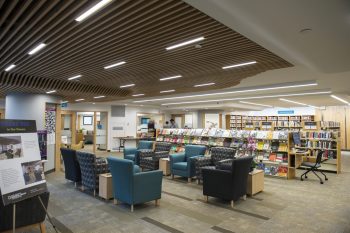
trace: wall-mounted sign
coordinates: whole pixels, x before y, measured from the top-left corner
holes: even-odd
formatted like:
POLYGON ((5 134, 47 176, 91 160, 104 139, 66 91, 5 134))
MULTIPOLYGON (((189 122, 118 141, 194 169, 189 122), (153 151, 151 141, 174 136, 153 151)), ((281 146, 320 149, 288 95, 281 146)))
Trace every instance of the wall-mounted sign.
POLYGON ((294 114, 294 110, 280 110, 279 109, 278 114, 282 114, 289 115, 294 114))
POLYGON ((67 102, 65 103, 61 103, 61 108, 67 108, 68 107, 68 103, 67 102))

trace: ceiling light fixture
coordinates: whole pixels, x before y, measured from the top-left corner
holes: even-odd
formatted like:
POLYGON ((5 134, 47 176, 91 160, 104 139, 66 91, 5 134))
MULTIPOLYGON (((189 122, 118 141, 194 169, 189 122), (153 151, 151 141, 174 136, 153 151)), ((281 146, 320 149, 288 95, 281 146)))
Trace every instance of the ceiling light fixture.
POLYGON ((270 87, 272 86, 253 88, 254 89, 249 89, 245 88, 227 92, 219 92, 215 93, 201 94, 185 96, 169 97, 165 98, 153 99, 146 100, 134 101, 135 102, 149 102, 167 100, 191 98, 199 97, 210 96, 222 95, 240 93, 251 92, 262 91, 273 90, 282 89, 295 88, 313 86, 317 86, 318 84, 314 81, 310 81, 306 82, 303 82, 299 84, 294 84, 288 83, 284 85, 276 86, 270 87))
POLYGON ((119 87, 122 88, 123 88, 135 86, 135 84, 126 84, 128 85, 123 85, 119 87))
POLYGON ((330 95, 331 97, 339 101, 348 105, 350 105, 350 103, 347 101, 339 97, 334 95, 330 95))
POLYGON ((203 84, 199 84, 193 86, 195 87, 199 87, 206 86, 215 85, 215 83, 205 83, 203 84))
POLYGON ((146 94, 133 94, 132 96, 136 97, 139 96, 144 96, 146 94))
POLYGON ((169 77, 163 78, 161 78, 160 81, 171 80, 172 79, 176 79, 182 77, 181 75, 178 75, 169 77))
POLYGON ((95 99, 105 98, 107 96, 95 96, 97 97, 92 97, 95 99))
POLYGON ((75 20, 79 22, 83 21, 84 20, 90 16, 94 13, 99 10, 112 1, 113 0, 103 0, 98 3, 82 14, 77 18, 75 20))
POLYGON ((55 93, 56 91, 57 90, 53 90, 45 92, 48 94, 55 93))
POLYGON ((171 105, 190 104, 198 103, 217 102, 227 101, 244 100, 256 99, 271 98, 285 97, 292 96, 297 96, 310 95, 325 94, 329 94, 332 92, 330 91, 321 91, 317 92, 308 92, 304 93, 286 94, 275 95, 263 96, 245 97, 241 97, 225 99, 210 100, 192 101, 183 102, 165 103, 160 105, 171 105))
POLYGON ((105 65, 104 69, 108 69, 118 66, 122 65, 126 63, 127 62, 124 61, 120 62, 106 66, 105 65))
POLYGON ((262 104, 249 102, 243 101, 238 101, 241 103, 246 104, 259 106, 268 107, 272 107, 274 106, 262 104))
POLYGON ((299 102, 286 99, 282 98, 278 99, 285 102, 287 102, 299 105, 312 107, 315 108, 319 108, 319 107, 303 103, 299 102))
POLYGON ((200 37, 190 40, 177 44, 167 47, 166 50, 170 50, 180 47, 190 44, 200 41, 204 40, 206 38, 202 37, 200 37))
POLYGON ((175 92, 175 90, 174 89, 170 90, 160 91, 160 93, 164 93, 175 92))
POLYGON ((222 67, 222 69, 227 69, 234 68, 238 67, 245 66, 253 64, 255 64, 258 62, 254 61, 250 61, 252 62, 248 62, 232 65, 222 67))
POLYGON ((47 45, 43 43, 42 43, 40 44, 30 51, 27 53, 30 55, 32 55, 36 53, 42 49, 47 45))
POLYGON ((75 101, 77 102, 85 100, 86 99, 76 99, 75 101))
POLYGON ((17 66, 14 64, 13 64, 9 65, 9 66, 5 68, 6 73, 7 72, 11 70, 17 66))
POLYGON ((72 80, 77 79, 83 76, 81 75, 78 75, 68 78, 68 80, 72 80))

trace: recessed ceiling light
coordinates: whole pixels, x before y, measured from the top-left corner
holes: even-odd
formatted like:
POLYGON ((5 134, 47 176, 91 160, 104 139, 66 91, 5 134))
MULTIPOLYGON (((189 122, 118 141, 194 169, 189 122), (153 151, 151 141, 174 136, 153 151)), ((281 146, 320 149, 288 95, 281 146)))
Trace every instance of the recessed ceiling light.
POLYGON ((42 49, 47 45, 43 43, 42 43, 40 44, 30 51, 27 53, 30 55, 32 55, 36 53, 42 49))
POLYGON ((194 85, 194 87, 198 87, 207 86, 213 85, 216 83, 203 83, 205 84, 200 84, 194 85))
POLYGON ((167 47, 166 50, 169 50, 184 46, 190 44, 200 41, 204 40, 206 38, 202 37, 200 37, 190 40, 177 44, 167 47))
POLYGON ((172 105, 189 104, 200 103, 215 102, 226 101, 245 100, 254 99, 273 98, 283 97, 294 96, 312 95, 323 94, 329 94, 332 92, 330 91, 321 91, 317 92, 307 92, 303 93, 287 94, 272 95, 266 96, 261 96, 245 97, 241 97, 225 99, 208 100, 194 101, 178 102, 170 103, 166 103, 160 105, 172 105))
POLYGON ((240 103, 253 105, 267 107, 272 107, 274 106, 262 104, 249 102, 243 101, 239 101, 240 103))
POLYGON ((311 105, 299 102, 286 99, 282 98, 279 99, 282 101, 287 102, 299 105, 312 107, 316 108, 320 108, 312 105, 311 105))
POLYGON ((240 90, 237 90, 225 92, 217 92, 215 93, 201 94, 184 96, 170 97, 154 99, 144 100, 134 101, 135 103, 138 102, 148 102, 159 101, 168 100, 181 99, 192 98, 208 96, 224 95, 229 94, 241 93, 252 92, 261 91, 272 90, 283 89, 294 88, 312 86, 317 86, 318 84, 314 81, 308 81, 306 82, 302 82, 298 84, 291 84, 289 83, 284 85, 274 86, 260 87, 249 89, 244 88, 240 90))
POLYGON ((94 105, 96 103, 93 102, 92 104, 94 105))
POLYGON ((83 76, 81 75, 78 75, 68 78, 68 80, 72 80, 77 79, 83 76))
POLYGON ((336 99, 341 102, 346 104, 350 105, 350 103, 347 101, 339 97, 334 95, 329 95, 333 98, 336 99))
POLYGON ((55 93, 56 91, 57 90, 53 90, 45 92, 48 94, 55 93))
POLYGON ((126 84, 128 85, 123 85, 119 87, 122 88, 123 88, 135 86, 135 84, 126 84))
POLYGON ((160 91, 160 93, 164 93, 175 92, 175 90, 173 88, 172 90, 168 90, 160 91))
POLYGON ((138 105, 142 107, 145 105, 138 105))
POLYGON ((106 66, 105 65, 104 69, 109 69, 114 67, 119 66, 126 63, 127 62, 124 61, 120 62, 106 66))
POLYGON ((144 96, 146 94, 133 94, 132 96, 136 97, 139 96, 144 96))
POLYGON ((85 100, 86 99, 76 99, 75 101, 77 102, 85 100))
POLYGON ((9 65, 9 66, 5 68, 6 73, 7 72, 11 70, 17 66, 14 64, 13 64, 9 65))
POLYGON ((106 96, 98 96, 94 97, 94 99, 106 98, 104 97, 106 96))
POLYGON ((232 65, 222 67, 222 69, 236 68, 237 67, 245 66, 257 63, 256 61, 250 61, 252 62, 248 62, 232 65))
POLYGON ((176 79, 182 77, 181 75, 178 75, 169 77, 163 78, 161 78, 160 81, 171 80, 172 79, 176 79))
POLYGON ((113 0, 103 0, 98 3, 82 14, 77 18, 75 19, 76 21, 80 22, 87 18, 100 9, 112 1, 113 0))

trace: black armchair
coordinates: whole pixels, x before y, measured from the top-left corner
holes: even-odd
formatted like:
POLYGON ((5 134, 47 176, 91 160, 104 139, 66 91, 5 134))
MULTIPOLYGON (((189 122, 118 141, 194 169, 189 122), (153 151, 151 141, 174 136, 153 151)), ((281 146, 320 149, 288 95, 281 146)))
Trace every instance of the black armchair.
POLYGON ((211 148, 211 156, 209 157, 196 157, 195 160, 195 168, 197 180, 198 185, 202 179, 202 169, 206 168, 207 169, 215 169, 219 162, 223 160, 229 159, 233 159, 235 155, 235 149, 227 147, 215 147, 211 148))
POLYGON ((71 149, 65 148, 61 148, 61 154, 64 162, 65 170, 65 178, 68 180, 75 182, 75 186, 77 186, 77 182, 81 182, 81 172, 80 168, 76 154, 76 151, 71 149))
POLYGON ((202 169, 203 179, 203 194, 208 202, 208 196, 211 196, 231 201, 231 207, 233 207, 235 201, 236 201, 241 197, 246 198, 247 184, 248 175, 253 157, 249 156, 247 157, 237 158, 232 161, 232 165, 228 170, 224 170, 214 169, 216 170, 208 169, 202 169))
POLYGON ((153 170, 158 170, 159 168, 159 159, 162 158, 167 158, 168 159, 172 143, 162 142, 156 142, 155 145, 155 150, 140 150, 139 152, 140 162, 140 166, 142 169, 153 170))

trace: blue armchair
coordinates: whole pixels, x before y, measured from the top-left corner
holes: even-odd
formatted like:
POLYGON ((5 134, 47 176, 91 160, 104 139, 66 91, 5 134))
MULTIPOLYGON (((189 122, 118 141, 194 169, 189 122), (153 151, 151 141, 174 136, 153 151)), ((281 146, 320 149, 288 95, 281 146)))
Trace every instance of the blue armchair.
POLYGON ((206 149, 206 147, 201 145, 186 145, 185 148, 185 152, 183 153, 173 154, 169 156, 170 158, 170 172, 172 176, 173 179, 175 174, 176 175, 188 178, 188 182, 191 182, 191 178, 196 175, 195 168, 195 158, 202 157, 204 156, 206 149))
POLYGON ((131 211, 133 212, 134 205, 154 200, 157 206, 161 197, 162 177, 163 176, 162 171, 139 172, 139 169, 134 169, 136 167, 133 162, 129 160, 112 157, 107 157, 108 162, 112 176, 113 188, 114 202, 116 205, 120 201, 131 205, 131 211))
POLYGON ((139 165, 140 161, 139 155, 139 151, 141 150, 148 149, 146 150, 153 149, 153 141, 140 141, 137 148, 124 148, 124 152, 123 150, 124 155, 124 159, 131 160, 137 165, 139 165))

